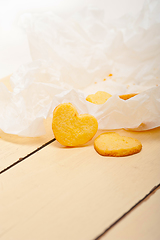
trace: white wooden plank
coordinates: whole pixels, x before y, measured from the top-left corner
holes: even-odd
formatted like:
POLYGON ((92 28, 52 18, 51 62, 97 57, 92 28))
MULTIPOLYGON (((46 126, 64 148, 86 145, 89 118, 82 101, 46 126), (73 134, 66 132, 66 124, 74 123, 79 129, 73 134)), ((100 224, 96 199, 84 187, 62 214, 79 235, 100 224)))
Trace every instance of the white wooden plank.
POLYGON ((44 121, 44 123, 46 130, 47 133, 45 135, 38 137, 33 138, 29 137, 20 137, 16 135, 7 134, 0 130, 0 172, 4 170, 6 168, 20 159, 31 153, 33 151, 40 147, 49 141, 54 138, 51 127, 52 120, 48 118, 48 119, 44 121))
POLYGON ((151 239, 155 240, 159 240, 160 238, 160 226, 159 228, 160 222, 160 188, 146 200, 137 207, 116 225, 111 229, 102 237, 98 240, 116 240, 114 239, 123 240, 151 240, 151 239))
POLYGON ((0 176, 0 236, 2 240, 14 239, 18 240, 39 239, 78 240, 93 239, 99 235, 110 225, 137 202, 142 198, 156 185, 160 182, 160 163, 159 159, 160 151, 160 127, 154 130, 143 132, 129 132, 122 130, 118 131, 120 134, 135 137, 142 142, 143 148, 141 152, 133 156, 119 158, 103 157, 97 154, 93 147, 93 140, 84 147, 74 148, 66 148, 55 142, 49 145, 26 160, 11 169, 0 176))

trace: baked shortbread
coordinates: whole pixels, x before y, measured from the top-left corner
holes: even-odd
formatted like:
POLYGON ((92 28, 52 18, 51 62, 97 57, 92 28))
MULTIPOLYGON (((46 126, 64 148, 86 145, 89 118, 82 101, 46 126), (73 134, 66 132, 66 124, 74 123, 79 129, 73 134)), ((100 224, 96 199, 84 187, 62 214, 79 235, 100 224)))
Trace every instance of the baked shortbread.
POLYGON ((87 96, 86 100, 92 103, 97 104, 104 104, 112 95, 104 91, 99 91, 94 94, 91 94, 87 96))
POLYGON ((127 100, 137 95, 139 93, 131 93, 129 94, 119 95, 120 98, 124 100, 127 100))
POLYGON ((86 143, 93 138, 93 137, 96 133, 98 129, 98 123, 95 117, 89 114, 83 114, 79 115, 75 107, 70 103, 64 103, 57 106, 54 111, 53 114, 52 126, 53 132, 57 141, 63 145, 68 146, 78 146, 86 143))
POLYGON ((101 134, 95 139, 94 143, 94 147, 97 152, 101 155, 106 156, 121 157, 131 155, 140 152, 142 148, 142 145, 140 141, 136 139, 129 137, 121 136, 117 133, 113 132, 107 132, 102 134, 101 134))

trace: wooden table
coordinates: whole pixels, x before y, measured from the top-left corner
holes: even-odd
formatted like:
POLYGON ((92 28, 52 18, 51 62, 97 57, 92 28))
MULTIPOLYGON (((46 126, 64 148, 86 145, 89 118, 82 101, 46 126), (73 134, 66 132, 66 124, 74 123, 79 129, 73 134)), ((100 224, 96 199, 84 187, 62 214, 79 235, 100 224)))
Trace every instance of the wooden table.
MULTIPOLYGON (((156 240, 160 239, 160 228, 159 228, 160 216, 160 128, 155 129, 143 132, 134 132, 122 130, 116 130, 121 134, 134 137, 138 139, 142 142, 143 148, 141 152, 132 156, 119 158, 105 157, 100 156, 93 148, 93 143, 94 139, 82 147, 74 148, 67 148, 60 145, 54 138, 51 127, 51 123, 52 119, 46 119, 45 124, 47 134, 43 136, 34 138, 19 137, 15 135, 5 134, 0 130, 0 208, 0 240, 80 240, 101 239, 106 240, 117 239, 124 240, 141 239, 156 240)), ((9 77, 2 80, 9 88, 9 77)), ((99 134, 104 131, 98 131, 95 137, 99 134)))

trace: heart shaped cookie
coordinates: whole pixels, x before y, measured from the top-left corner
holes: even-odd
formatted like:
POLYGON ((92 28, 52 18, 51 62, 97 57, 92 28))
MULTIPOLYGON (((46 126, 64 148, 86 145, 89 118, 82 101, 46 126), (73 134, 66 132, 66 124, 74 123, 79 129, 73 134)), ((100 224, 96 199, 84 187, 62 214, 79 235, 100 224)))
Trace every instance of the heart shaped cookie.
POLYGON ((65 103, 58 105, 55 109, 53 113, 52 128, 54 134, 57 141, 63 145, 68 146, 78 146, 84 144, 93 138, 93 137, 96 133, 98 129, 98 123, 95 117, 89 114, 83 114, 79 115, 75 107, 70 103, 65 103))
POLYGON ((91 94, 87 96, 86 100, 92 103, 100 105, 98 104, 104 104, 112 95, 104 91, 99 91, 94 94, 91 94))
POLYGON ((137 153, 141 151, 142 147, 142 145, 140 141, 136 139, 129 137, 121 136, 117 133, 113 132, 107 132, 102 134, 101 134, 95 139, 94 143, 94 147, 97 152, 101 155, 106 156, 110 156, 119 157, 131 155, 137 153))

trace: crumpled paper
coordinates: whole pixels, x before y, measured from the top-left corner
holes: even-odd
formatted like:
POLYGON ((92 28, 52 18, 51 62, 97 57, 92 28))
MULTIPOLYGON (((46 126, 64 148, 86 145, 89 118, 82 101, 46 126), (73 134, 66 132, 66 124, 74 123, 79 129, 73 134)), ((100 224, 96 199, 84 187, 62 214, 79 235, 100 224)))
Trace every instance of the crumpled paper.
POLYGON ((3 84, 0 85, 0 128, 5 132, 30 137, 39 136, 45 133, 43 122, 43 118, 52 117, 53 109, 59 104, 65 102, 70 102, 74 104, 80 114, 87 113, 94 115, 98 119, 99 129, 117 129, 121 128, 139 130, 147 130, 160 126, 160 70, 159 66, 160 58, 160 2, 157 0, 147 0, 142 10, 134 16, 126 15, 121 18, 111 22, 106 20, 105 11, 92 7, 87 7, 82 11, 78 12, 66 19, 58 16, 51 12, 34 14, 29 13, 22 16, 21 21, 21 25, 27 32, 33 62, 22 66, 12 75, 10 81, 14 92, 9 92, 3 84), (99 90, 103 90, 113 95, 106 103, 100 105, 96 105, 86 101, 85 99, 88 94, 94 93, 99 90), (140 93, 134 97, 126 101, 119 98, 118 95, 126 93, 140 93))

